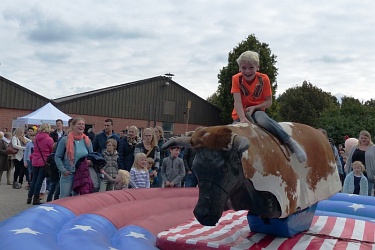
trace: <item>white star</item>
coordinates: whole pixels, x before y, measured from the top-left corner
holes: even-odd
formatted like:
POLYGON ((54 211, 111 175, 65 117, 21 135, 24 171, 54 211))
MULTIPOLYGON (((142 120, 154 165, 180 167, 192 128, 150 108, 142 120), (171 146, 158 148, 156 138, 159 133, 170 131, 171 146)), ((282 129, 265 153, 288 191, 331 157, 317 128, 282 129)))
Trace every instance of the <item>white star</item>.
POLYGON ((358 204, 354 203, 350 206, 347 206, 353 208, 355 212, 356 211, 358 211, 356 210, 360 208, 364 208, 366 207, 361 204, 358 204))
POLYGON ((130 232, 130 234, 124 236, 127 236, 137 238, 142 238, 148 240, 145 236, 146 235, 134 232, 130 232))
POLYGON ((24 228, 22 229, 9 230, 12 231, 17 232, 14 234, 33 234, 35 235, 42 234, 42 233, 32 230, 29 228, 24 228))
POLYGON ((38 209, 45 209, 43 210, 50 212, 48 211, 52 211, 59 212, 53 207, 46 206, 40 205, 37 207, 35 208, 38 209))
POLYGON ((88 230, 92 231, 95 231, 96 233, 96 230, 92 229, 91 226, 78 225, 74 225, 76 226, 70 230, 72 230, 79 229, 85 231, 90 231, 88 230))

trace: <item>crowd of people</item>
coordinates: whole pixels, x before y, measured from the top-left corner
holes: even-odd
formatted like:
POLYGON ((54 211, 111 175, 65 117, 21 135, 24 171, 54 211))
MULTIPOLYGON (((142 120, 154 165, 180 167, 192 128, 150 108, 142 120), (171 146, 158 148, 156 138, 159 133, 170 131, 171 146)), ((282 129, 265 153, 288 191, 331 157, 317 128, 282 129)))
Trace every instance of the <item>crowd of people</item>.
POLYGON ((191 157, 187 153, 187 159, 183 159, 183 148, 176 147, 166 150, 161 150, 161 146, 166 142, 162 128, 158 126, 154 128, 144 128, 141 135, 136 126, 130 126, 127 130, 123 130, 117 135, 113 129, 113 119, 105 119, 103 130, 96 134, 92 128, 85 133, 85 119, 78 117, 70 120, 67 129, 63 129, 63 120, 57 119, 54 131, 48 123, 43 123, 39 127, 31 126, 25 131, 21 128, 17 128, 13 133, 7 132, 0 132, 0 179, 4 171, 7 177, 7 183, 15 189, 25 188, 29 190, 25 203, 36 205, 41 204, 48 191, 47 202, 64 197, 95 192, 102 192, 127 188, 185 187, 197 187, 197 181, 189 181, 184 185, 185 174, 191 175, 191 157), (9 154, 5 151, 10 143, 18 151, 14 154, 9 154), (10 173, 14 167, 13 180, 10 173), (185 168, 184 162, 190 162, 185 168), (27 183, 23 184, 25 178, 27 183))

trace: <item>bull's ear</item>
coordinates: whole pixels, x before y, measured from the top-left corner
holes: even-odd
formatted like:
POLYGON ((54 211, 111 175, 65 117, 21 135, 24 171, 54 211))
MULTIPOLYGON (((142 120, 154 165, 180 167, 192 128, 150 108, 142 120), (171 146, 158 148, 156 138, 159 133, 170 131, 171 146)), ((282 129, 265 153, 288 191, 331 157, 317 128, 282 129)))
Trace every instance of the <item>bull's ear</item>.
POLYGON ((242 153, 248 149, 250 145, 250 141, 245 137, 241 136, 235 136, 235 138, 233 140, 233 148, 237 150, 242 153))
POLYGON ((161 149, 164 150, 168 149, 169 148, 174 146, 185 147, 190 147, 190 141, 191 137, 174 137, 176 138, 172 138, 163 144, 161 149))

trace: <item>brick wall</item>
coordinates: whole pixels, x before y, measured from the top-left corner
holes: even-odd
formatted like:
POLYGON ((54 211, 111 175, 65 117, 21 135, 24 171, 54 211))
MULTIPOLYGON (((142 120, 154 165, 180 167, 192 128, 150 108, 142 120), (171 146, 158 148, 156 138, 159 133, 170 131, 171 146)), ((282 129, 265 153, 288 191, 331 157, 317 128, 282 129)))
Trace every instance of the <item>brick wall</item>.
MULTIPOLYGON (((135 120, 116 118, 95 116, 91 116, 75 114, 68 114, 69 116, 74 117, 81 117, 85 119, 86 124, 95 126, 96 134, 104 128, 104 119, 111 118, 114 122, 114 130, 117 134, 121 130, 134 125, 141 129, 146 128, 148 121, 142 120, 135 120)), ((0 108, 0 128, 1 132, 5 126, 10 131, 12 127, 12 121, 18 117, 22 117, 34 111, 32 110, 26 110, 8 109, 0 108)), ((186 129, 186 124, 175 123, 174 128, 173 135, 179 135, 184 134, 186 129)), ((193 131, 199 125, 193 124, 188 124, 188 128, 187 131, 193 131)), ((153 126, 154 122, 150 121, 150 126, 153 126)), ((157 122, 156 125, 161 126, 161 122, 157 122)))

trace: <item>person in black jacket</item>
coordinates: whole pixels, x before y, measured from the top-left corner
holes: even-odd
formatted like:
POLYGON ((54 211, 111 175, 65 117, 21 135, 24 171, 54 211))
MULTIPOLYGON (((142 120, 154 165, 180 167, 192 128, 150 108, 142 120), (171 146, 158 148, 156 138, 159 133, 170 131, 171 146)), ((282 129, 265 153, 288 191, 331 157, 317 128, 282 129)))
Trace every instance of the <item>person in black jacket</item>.
POLYGON ((128 131, 127 136, 121 139, 118 147, 119 159, 119 169, 121 169, 126 170, 130 172, 130 170, 134 162, 134 151, 135 147, 139 141, 138 136, 138 129, 136 126, 132 126, 127 129, 129 130, 128 131))
POLYGON ((56 147, 56 145, 59 140, 62 136, 66 135, 66 133, 63 129, 63 121, 61 119, 57 119, 56 122, 56 129, 50 133, 50 137, 53 139, 54 143, 54 147, 56 147))

